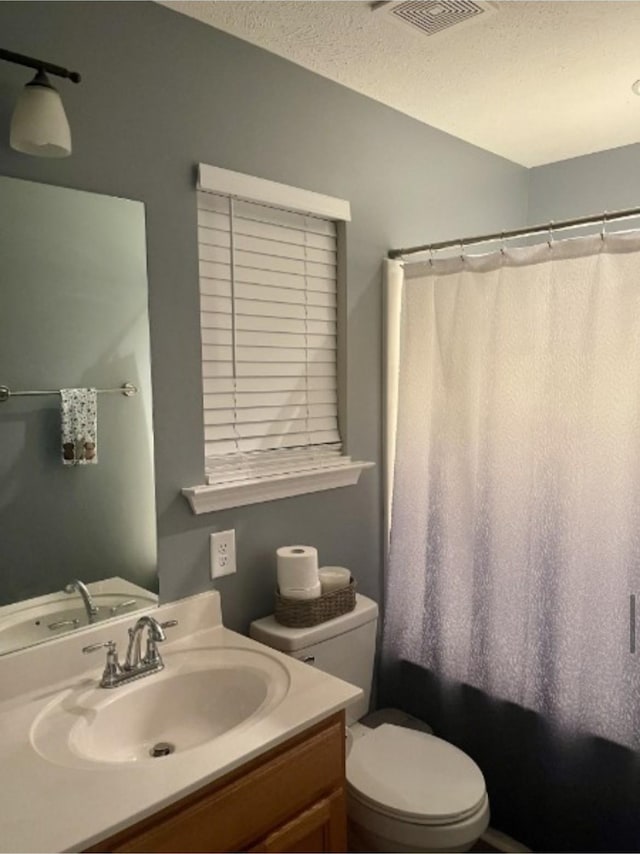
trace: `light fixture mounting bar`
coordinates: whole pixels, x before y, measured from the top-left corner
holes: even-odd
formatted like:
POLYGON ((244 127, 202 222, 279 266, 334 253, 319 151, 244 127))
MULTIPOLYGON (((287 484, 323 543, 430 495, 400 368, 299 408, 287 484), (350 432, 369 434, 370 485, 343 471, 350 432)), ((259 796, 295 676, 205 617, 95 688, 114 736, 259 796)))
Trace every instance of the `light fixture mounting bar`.
POLYGON ((35 69, 37 71, 41 70, 47 73, 57 76, 69 79, 75 83, 81 82, 81 76, 78 72, 72 71, 60 66, 31 57, 0 48, 0 60, 4 60, 16 64, 35 69))

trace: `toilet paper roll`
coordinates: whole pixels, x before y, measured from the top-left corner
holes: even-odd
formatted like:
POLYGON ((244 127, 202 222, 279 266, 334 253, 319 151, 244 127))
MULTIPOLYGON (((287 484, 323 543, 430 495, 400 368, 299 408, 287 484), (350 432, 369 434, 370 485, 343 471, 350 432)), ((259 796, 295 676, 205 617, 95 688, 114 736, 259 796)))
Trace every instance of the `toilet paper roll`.
POLYGON ((319 568, 319 576, 322 590, 322 594, 328 593, 348 586, 351 579, 351 574, 349 569, 343 567, 333 566, 328 566, 319 568))
MULTIPOLYGON (((298 545, 280 547, 277 551, 277 581, 281 595, 289 597, 289 591, 314 591, 319 584, 318 565, 318 559, 317 550, 313 547, 298 545)), ((289 598, 301 598, 299 595, 289 598)))
POLYGON ((285 598, 292 599, 305 600, 314 599, 320 597, 322 590, 321 583, 317 581, 317 584, 310 588, 287 588, 284 592, 281 588, 279 591, 281 596, 285 598))

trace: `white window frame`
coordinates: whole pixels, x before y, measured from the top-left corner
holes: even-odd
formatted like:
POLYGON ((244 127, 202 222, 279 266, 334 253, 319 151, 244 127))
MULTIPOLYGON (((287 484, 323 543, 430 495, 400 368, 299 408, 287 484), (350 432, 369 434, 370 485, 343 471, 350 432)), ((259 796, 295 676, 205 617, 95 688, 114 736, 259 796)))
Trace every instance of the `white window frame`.
MULTIPOLYGON (((265 476, 226 483, 204 484, 183 488, 182 492, 195 514, 205 513, 356 484, 362 471, 374 465, 370 462, 354 461, 343 455, 335 466, 323 466, 313 470, 265 476)), ((341 223, 351 220, 349 202, 336 198, 204 164, 199 164, 197 189, 245 201, 264 204, 298 213, 318 216, 341 223)), ((339 395, 344 399, 343 390, 339 389, 339 395)))

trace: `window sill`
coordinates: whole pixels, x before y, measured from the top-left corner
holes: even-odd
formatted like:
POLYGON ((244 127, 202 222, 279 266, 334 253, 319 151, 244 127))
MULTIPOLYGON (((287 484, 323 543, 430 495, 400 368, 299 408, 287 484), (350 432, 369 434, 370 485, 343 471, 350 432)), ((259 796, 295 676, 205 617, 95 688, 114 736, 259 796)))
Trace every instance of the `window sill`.
POLYGON ((325 468, 309 471, 214 485, 201 485, 181 489, 182 493, 190 504, 193 513, 197 515, 242 506, 357 484, 362 470, 375 466, 373 462, 354 462, 347 465, 341 465, 334 468, 325 468))

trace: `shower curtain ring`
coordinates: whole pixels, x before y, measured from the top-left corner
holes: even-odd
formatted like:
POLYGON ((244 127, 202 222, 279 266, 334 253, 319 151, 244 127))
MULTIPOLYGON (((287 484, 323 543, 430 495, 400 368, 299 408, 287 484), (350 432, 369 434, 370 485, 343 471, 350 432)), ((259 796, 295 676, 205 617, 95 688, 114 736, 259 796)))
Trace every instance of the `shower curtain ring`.
POLYGON ((429 263, 431 267, 433 267, 434 259, 433 255, 434 256, 433 248, 431 245, 429 248, 429 263))
POLYGON ((605 210, 603 214, 602 225, 602 226, 600 234, 602 241, 604 241, 606 237, 606 229, 607 215, 607 211, 605 210))
POLYGON ((501 242, 500 252, 503 257, 506 254, 505 241, 505 233, 506 232, 502 231, 500 240, 501 242))
POLYGON ((551 220, 548 225, 549 237, 548 241, 547 241, 549 249, 552 249, 552 245, 554 241, 553 228, 554 222, 555 221, 551 220))
POLYGON ((460 260, 463 261, 465 260, 464 253, 464 244, 462 238, 460 241, 460 260))

